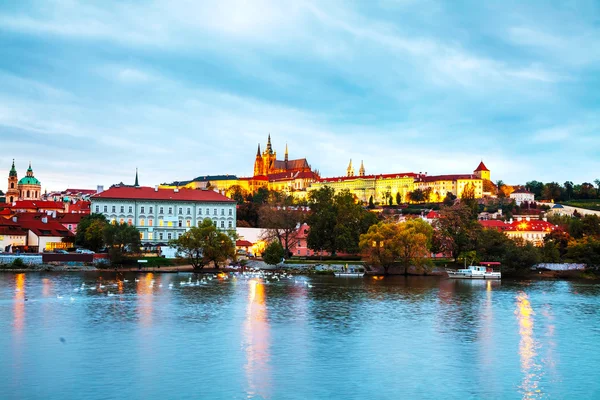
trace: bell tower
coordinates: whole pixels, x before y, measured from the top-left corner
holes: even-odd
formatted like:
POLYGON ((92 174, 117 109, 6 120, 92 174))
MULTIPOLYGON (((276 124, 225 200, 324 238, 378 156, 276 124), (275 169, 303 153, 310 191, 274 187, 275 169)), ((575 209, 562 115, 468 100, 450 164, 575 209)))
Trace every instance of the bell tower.
POLYGON ((254 176, 259 176, 263 175, 263 160, 260 149, 260 144, 258 144, 257 154, 256 155, 254 167, 254 176))
POLYGON ((350 160, 347 170, 347 177, 353 177, 354 175, 354 169, 352 165, 352 160, 350 160))
POLYGON ((8 189, 6 195, 6 203, 12 203, 19 199, 18 181, 17 172, 15 167, 14 158, 13 161, 12 166, 9 173, 8 182, 8 189))

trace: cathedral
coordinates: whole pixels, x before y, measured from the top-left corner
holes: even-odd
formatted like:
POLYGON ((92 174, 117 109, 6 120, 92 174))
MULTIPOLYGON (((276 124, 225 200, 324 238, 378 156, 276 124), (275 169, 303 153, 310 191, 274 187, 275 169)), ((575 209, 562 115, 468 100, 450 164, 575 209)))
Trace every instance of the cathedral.
POLYGON ((6 193, 6 203, 12 203, 19 200, 40 200, 41 196, 41 182, 34 177, 31 162, 24 178, 18 180, 17 172, 15 166, 14 160, 13 159, 12 167, 9 173, 8 184, 8 190, 6 193))
POLYGON ((312 172, 311 168, 305 158, 292 160, 288 160, 288 152, 287 143, 284 158, 284 160, 276 160, 276 153, 272 148, 270 135, 269 133, 266 149, 261 153, 259 143, 254 166, 254 176, 269 176, 283 173, 312 172))

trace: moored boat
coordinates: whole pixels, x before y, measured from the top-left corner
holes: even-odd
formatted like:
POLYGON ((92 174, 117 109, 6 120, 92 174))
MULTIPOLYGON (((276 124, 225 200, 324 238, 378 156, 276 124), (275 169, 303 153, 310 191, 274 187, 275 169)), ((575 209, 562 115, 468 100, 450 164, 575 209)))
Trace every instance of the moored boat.
POLYGON ((334 275, 337 277, 362 277, 364 276, 364 272, 334 272, 334 275))
POLYGON ((446 270, 449 278, 458 279, 501 279, 500 263, 494 262, 483 262, 476 266, 471 265, 467 268, 455 270, 446 270))

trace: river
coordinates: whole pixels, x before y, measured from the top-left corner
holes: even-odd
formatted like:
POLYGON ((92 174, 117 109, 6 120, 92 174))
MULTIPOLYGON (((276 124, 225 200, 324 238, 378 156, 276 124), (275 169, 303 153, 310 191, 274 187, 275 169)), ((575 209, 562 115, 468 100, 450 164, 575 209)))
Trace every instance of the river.
POLYGON ((197 282, 202 278, 192 274, 128 274, 116 276, 114 272, 92 273, 56 273, 0 274, 0 399, 428 399, 600 399, 600 285, 566 281, 454 281, 446 279, 413 277, 373 278, 296 277, 277 280, 234 278, 197 282))

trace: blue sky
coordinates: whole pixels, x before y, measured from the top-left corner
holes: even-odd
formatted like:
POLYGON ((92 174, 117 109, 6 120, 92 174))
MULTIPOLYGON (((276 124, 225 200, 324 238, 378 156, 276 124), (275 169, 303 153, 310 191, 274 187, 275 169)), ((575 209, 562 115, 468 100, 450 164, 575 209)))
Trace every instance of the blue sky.
POLYGON ((367 173, 420 172, 435 174, 472 172, 482 158, 492 172, 492 179, 521 184, 530 179, 583 182, 600 178, 600 4, 596 1, 486 1, 456 2, 420 0, 340 1, 221 0, 212 2, 162 0, 88 1, 59 0, 13 1, 0 3, 0 164, 7 172, 14 157, 21 176, 31 160, 37 176, 47 190, 133 182, 136 165, 140 170, 140 182, 147 185, 208 174, 251 175, 257 143, 264 147, 268 133, 282 158, 287 141, 292 159, 304 157, 326 177, 343 175, 349 160, 364 161, 367 173))

